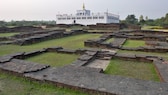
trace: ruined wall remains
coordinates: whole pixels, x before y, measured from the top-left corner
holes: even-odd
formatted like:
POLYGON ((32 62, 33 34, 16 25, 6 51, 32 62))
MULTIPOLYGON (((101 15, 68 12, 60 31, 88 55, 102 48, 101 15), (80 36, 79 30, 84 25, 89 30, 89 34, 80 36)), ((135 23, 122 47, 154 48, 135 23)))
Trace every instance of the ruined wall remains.
POLYGON ((8 28, 6 27, 0 27, 0 33, 4 33, 15 32, 29 32, 41 30, 43 29, 41 27, 27 26, 21 26, 19 27, 8 28))
POLYGON ((108 24, 99 23, 95 25, 88 25, 90 31, 91 30, 105 30, 118 31, 120 30, 120 24, 114 24, 116 23, 108 24))

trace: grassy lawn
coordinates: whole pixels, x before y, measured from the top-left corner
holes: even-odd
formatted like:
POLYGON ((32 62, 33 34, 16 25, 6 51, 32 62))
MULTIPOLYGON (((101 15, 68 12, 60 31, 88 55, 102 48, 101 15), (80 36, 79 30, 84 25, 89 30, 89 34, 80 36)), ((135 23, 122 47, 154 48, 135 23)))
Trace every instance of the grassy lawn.
MULTIPOLYGON (((60 88, 53 86, 50 84, 44 84, 27 80, 23 78, 19 78, 14 76, 15 75, 6 74, 0 71, 0 95, 87 95, 87 94, 77 91, 72 90, 65 88, 60 88)), ((25 52, 42 49, 43 48, 57 46, 61 46, 65 48, 75 49, 80 48, 85 48, 84 45, 84 41, 89 39, 93 39, 97 38, 101 36, 100 34, 84 34, 80 35, 73 36, 57 39, 55 39, 39 43, 31 45, 24 46, 12 45, 4 45, 0 46, 0 55, 4 55, 19 52, 25 52)), ((33 57, 28 59, 27 60, 39 63, 48 64, 52 66, 62 66, 68 64, 69 64, 74 61, 75 61, 78 56, 78 55, 59 54, 55 53, 47 53, 37 56, 33 57)))
POLYGON ((133 47, 145 46, 145 41, 135 40, 127 40, 125 44, 122 46, 127 47, 132 47, 135 48, 133 47))
POLYGON ((0 95, 88 95, 88 94, 78 91, 71 90, 67 88, 62 88, 54 86, 51 84, 45 83, 41 83, 34 81, 30 81, 24 78, 17 77, 13 75, 4 73, 3 74, 0 70, 0 95))
POLYGON ((168 32, 168 29, 163 29, 163 27, 159 26, 144 26, 143 25, 142 30, 148 30, 161 31, 168 32))
POLYGON ((137 60, 137 62, 133 61, 127 61, 116 59, 112 59, 109 65, 105 71, 106 74, 119 75, 129 77, 140 79, 145 80, 161 81, 159 79, 159 77, 156 72, 155 69, 154 65, 151 63, 138 62, 137 60))
POLYGON ((0 37, 7 37, 12 36, 20 33, 0 33, 0 37))
POLYGON ((166 60, 168 60, 168 53, 164 52, 166 53, 160 53, 152 52, 148 52, 134 51, 129 51, 123 50, 119 50, 118 53, 122 53, 135 54, 144 54, 154 56, 162 57, 166 60))
POLYGON ((104 42, 110 43, 115 39, 113 38, 111 38, 107 40, 104 42))
POLYGON ((56 46, 61 46, 65 48, 76 49, 81 48, 85 48, 84 45, 84 41, 88 40, 89 39, 95 39, 100 37, 102 35, 100 34, 83 34, 74 36, 66 37, 63 38, 50 40, 35 44, 31 45, 24 46, 12 45, 4 45, 0 46, 0 56, 3 55, 12 53, 21 52, 25 52, 29 51, 38 50, 44 48, 56 46))
POLYGON ((168 32, 168 29, 152 29, 156 31, 161 31, 168 32))
POLYGON ((70 64, 78 58, 80 56, 73 54, 68 54, 54 53, 43 53, 45 54, 41 54, 37 56, 28 58, 25 60, 34 62, 38 63, 47 64, 51 66, 55 66, 58 67, 70 64))

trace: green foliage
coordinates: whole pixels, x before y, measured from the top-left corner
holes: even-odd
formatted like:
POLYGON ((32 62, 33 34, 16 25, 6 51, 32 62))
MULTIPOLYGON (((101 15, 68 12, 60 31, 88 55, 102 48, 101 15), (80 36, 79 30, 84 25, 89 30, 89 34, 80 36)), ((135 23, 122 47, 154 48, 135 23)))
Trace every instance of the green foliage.
POLYGON ((46 53, 33 57, 28 58, 25 60, 34 62, 39 63, 46 64, 52 66, 60 67, 61 66, 67 65, 71 63, 77 59, 78 57, 78 55, 72 54, 68 54, 54 53, 46 53))
POLYGON ((54 25, 57 23, 54 21, 24 21, 26 20, 18 21, 13 21, 13 20, 9 22, 4 21, 0 21, 0 27, 11 26, 27 26, 40 25, 54 25))
POLYGON ((155 26, 156 24, 155 20, 156 21, 157 20, 149 19, 145 21, 146 23, 145 22, 146 25, 155 26))
POLYGON ((142 14, 139 18, 139 23, 140 25, 144 25, 145 23, 145 21, 142 14))
POLYGON ((145 20, 148 20, 148 16, 147 17, 146 15, 145 20))
POLYGON ((110 63, 105 71, 106 74, 119 75, 129 77, 140 79, 145 80, 147 80, 160 81, 159 77, 156 72, 154 68, 155 68, 153 64, 152 63, 148 63, 135 61, 128 61, 116 59, 112 59, 110 63))
POLYGON ((125 20, 126 23, 129 24, 138 24, 138 20, 135 16, 134 14, 130 14, 132 15, 128 15, 125 20))
POLYGON ((149 19, 147 15, 145 18, 145 20, 142 14, 139 18, 139 23, 138 20, 135 16, 134 14, 128 15, 125 20, 121 20, 120 22, 122 23, 129 24, 135 24, 140 25, 144 26, 142 25, 156 26, 168 26, 168 13, 164 16, 166 17, 162 17, 157 19, 149 19))
POLYGON ((5 27, 7 24, 8 23, 4 21, 0 21, 0 27, 5 27))
POLYGON ((163 26, 168 25, 168 13, 164 16, 166 17, 162 17, 155 20, 151 19, 146 20, 146 24, 145 22, 146 25, 159 26, 163 26))

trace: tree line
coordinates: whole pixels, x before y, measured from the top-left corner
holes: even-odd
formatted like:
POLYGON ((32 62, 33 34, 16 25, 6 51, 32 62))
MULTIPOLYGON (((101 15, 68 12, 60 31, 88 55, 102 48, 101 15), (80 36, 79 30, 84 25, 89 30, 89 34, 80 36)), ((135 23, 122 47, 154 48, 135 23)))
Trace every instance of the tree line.
POLYGON ((24 20, 20 21, 12 21, 14 20, 8 22, 4 21, 0 21, 0 27, 13 26, 32 26, 35 25, 33 26, 47 25, 54 25, 57 23, 53 20, 54 21, 28 21, 24 20))
MULTIPOLYGON (((139 25, 144 26, 142 25, 157 26, 161 26, 165 27, 163 26, 168 26, 168 12, 165 16, 157 19, 150 19, 146 16, 145 18, 142 14, 139 18, 138 20, 134 14, 132 14, 127 16, 125 20, 121 20, 120 22, 122 23, 129 24, 139 25)), ((56 23, 56 21, 52 20, 54 21, 28 21, 24 20, 20 21, 13 21, 13 20, 8 22, 4 21, 0 21, 0 27, 13 26, 27 26, 38 25, 36 26, 40 25, 38 26, 43 25, 55 25, 56 23)))
POLYGON ((165 16, 157 19, 150 19, 146 16, 145 18, 142 14, 139 18, 138 20, 134 14, 132 14, 127 16, 125 20, 121 20, 120 22, 122 23, 131 24, 139 25, 144 26, 142 25, 156 26, 164 26, 162 27, 167 26, 168 26, 168 12, 165 16))

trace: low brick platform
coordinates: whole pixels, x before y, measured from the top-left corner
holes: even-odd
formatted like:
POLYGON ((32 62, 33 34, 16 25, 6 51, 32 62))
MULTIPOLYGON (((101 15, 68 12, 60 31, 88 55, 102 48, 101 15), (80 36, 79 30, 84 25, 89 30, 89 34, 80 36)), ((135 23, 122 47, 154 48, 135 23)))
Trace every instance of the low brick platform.
POLYGON ((65 86, 69 87, 73 89, 78 89, 84 91, 86 91, 92 94, 95 93, 100 93, 104 95, 168 95, 168 84, 166 83, 162 83, 150 81, 146 81, 128 78, 117 76, 106 75, 98 72, 101 72, 101 69, 95 69, 86 67, 66 66, 65 67, 59 68, 50 68, 43 70, 39 72, 29 73, 25 74, 25 78, 26 77, 42 81, 46 81, 51 82, 57 85, 61 86, 65 86))
POLYGON ((0 64, 0 69, 7 71, 8 71, 21 74, 32 72, 36 72, 44 69, 49 67, 49 65, 45 65, 31 62, 26 61, 17 59, 13 59, 9 62, 5 62, 7 63, 0 64))
POLYGON ((168 83, 168 64, 165 63, 161 61, 157 60, 156 60, 153 62, 160 74, 163 79, 163 81, 168 83))
MULTIPOLYGON (((167 72, 168 64, 165 60, 159 57, 151 55, 133 54, 116 53, 114 50, 102 50, 102 51, 94 49, 86 49, 81 50, 81 49, 73 51, 77 54, 81 54, 81 56, 75 61, 71 64, 63 67, 51 67, 48 65, 40 64, 32 62, 22 60, 20 60, 28 57, 35 56, 42 53, 49 52, 56 52, 60 50, 69 51, 69 50, 64 49, 61 47, 54 47, 52 48, 48 48, 40 50, 24 53, 26 52, 24 52, 12 54, 0 57, 0 69, 5 71, 14 73, 14 74, 34 80, 52 83, 58 86, 67 87, 72 89, 79 90, 92 94, 105 95, 168 95, 168 76, 167 72), (160 77, 163 81, 161 82, 148 81, 131 78, 123 77, 122 76, 108 75, 103 73, 103 69, 98 68, 94 68, 99 65, 97 64, 102 64, 101 60, 109 61, 114 57, 119 58, 123 60, 127 60, 149 62, 153 62, 158 73, 160 77), (96 63, 94 64, 90 64, 90 62, 94 62, 96 63), (95 62, 98 58, 99 62, 95 62), (89 67, 89 64, 93 66, 89 67)), ((62 53, 64 52, 59 52, 62 53)))

